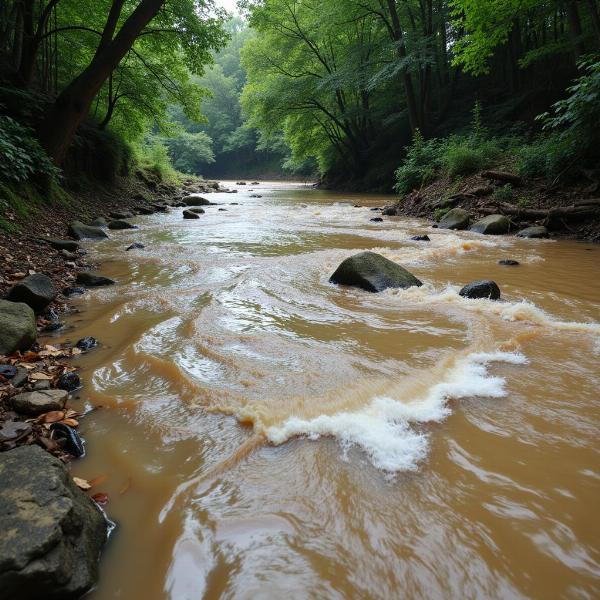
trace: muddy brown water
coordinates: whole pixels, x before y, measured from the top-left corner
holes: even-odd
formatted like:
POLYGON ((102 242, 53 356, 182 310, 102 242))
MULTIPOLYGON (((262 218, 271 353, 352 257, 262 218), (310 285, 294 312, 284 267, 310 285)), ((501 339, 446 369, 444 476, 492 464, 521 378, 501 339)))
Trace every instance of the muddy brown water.
POLYGON ((74 303, 79 310, 57 342, 93 334, 103 345, 80 359, 85 386, 73 406, 80 409, 98 408, 81 421, 89 455, 73 464, 74 474, 96 482, 92 491, 109 494, 108 514, 118 525, 102 557, 100 582, 90 599, 303 598, 595 598, 600 596, 600 248, 575 242, 530 240, 434 230, 418 220, 392 218, 373 224, 370 208, 389 202, 389 197, 329 193, 291 184, 262 184, 234 195, 211 194, 226 212, 210 206, 199 220, 182 220, 181 210, 137 219, 139 231, 111 232, 111 240, 89 246, 91 260, 101 263, 101 272, 118 280, 117 286, 93 291, 74 303), (330 285, 327 279, 342 259, 361 249, 375 250, 404 265, 426 284, 421 288, 375 294, 330 285), (461 285, 480 277, 497 280, 505 302, 469 301, 456 295, 461 285), (427 232, 430 243, 409 241, 411 235, 427 232), (520 261, 518 268, 497 265, 503 257, 520 261), (134 240, 146 244, 145 250, 123 251, 134 240))

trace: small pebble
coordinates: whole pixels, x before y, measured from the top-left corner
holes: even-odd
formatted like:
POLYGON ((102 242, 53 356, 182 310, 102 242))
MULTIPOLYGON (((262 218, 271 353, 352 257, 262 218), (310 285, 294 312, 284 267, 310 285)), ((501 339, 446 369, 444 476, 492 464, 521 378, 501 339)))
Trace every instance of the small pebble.
POLYGON ((81 350, 86 351, 94 347, 98 344, 97 340, 91 336, 86 336, 76 342, 75 346, 81 350))
POLYGON ((498 264, 505 266, 516 266, 520 264, 518 261, 510 259, 505 259, 498 261, 498 264))

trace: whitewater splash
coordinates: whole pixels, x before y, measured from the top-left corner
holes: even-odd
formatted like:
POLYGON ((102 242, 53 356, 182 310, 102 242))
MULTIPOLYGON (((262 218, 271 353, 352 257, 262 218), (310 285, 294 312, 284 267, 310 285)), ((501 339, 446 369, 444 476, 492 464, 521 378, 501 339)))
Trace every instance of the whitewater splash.
POLYGON ((494 362, 517 364, 527 364, 527 358, 520 353, 498 352, 491 353, 472 353, 458 359, 446 373, 442 381, 434 385, 421 397, 406 401, 399 401, 387 396, 375 397, 369 406, 362 410, 321 416, 308 420, 291 417, 280 426, 269 427, 266 431, 266 437, 273 444, 281 444, 293 437, 300 436, 316 439, 322 436, 333 436, 345 447, 355 445, 362 448, 376 467, 389 472, 415 470, 428 451, 428 435, 414 430, 414 424, 418 423, 442 421, 451 413, 447 400, 469 397, 499 398, 506 395, 505 378, 489 375, 487 366, 494 362))

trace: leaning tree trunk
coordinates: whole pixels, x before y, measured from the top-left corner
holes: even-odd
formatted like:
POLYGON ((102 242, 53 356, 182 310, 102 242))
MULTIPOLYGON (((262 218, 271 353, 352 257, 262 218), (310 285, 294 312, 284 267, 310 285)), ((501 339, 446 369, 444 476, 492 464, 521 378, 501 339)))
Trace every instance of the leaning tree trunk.
MULTIPOLYGON (((80 124, 87 115, 94 98, 104 83, 131 47, 142 30, 154 17, 166 0, 142 0, 125 22, 115 37, 109 41, 103 36, 102 44, 91 62, 60 94, 39 129, 41 143, 55 163, 60 166, 64 160, 68 149, 80 124)), ((114 26, 111 22, 115 14, 112 8, 106 27, 114 26)), ((113 5, 123 4, 123 0, 114 0, 113 5)))

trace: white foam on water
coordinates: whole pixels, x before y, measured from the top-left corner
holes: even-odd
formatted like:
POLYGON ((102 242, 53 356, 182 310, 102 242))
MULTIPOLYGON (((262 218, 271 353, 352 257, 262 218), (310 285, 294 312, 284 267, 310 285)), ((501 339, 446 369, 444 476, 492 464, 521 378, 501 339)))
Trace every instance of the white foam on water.
POLYGON ((506 396, 505 381, 502 377, 488 375, 487 365, 495 361, 513 364, 523 364, 528 361, 522 354, 497 351, 492 353, 472 353, 456 360, 444 374, 441 381, 431 386, 422 397, 402 400, 386 396, 375 397, 367 407, 355 412, 343 412, 331 415, 322 415, 308 420, 290 416, 281 426, 268 427, 265 433, 270 442, 277 445, 297 436, 305 436, 314 439, 324 436, 333 436, 345 447, 354 445, 363 449, 376 467, 389 472, 416 470, 419 462, 426 456, 428 449, 428 435, 414 430, 415 423, 440 422, 451 413, 447 400, 476 396, 494 398, 506 396))

